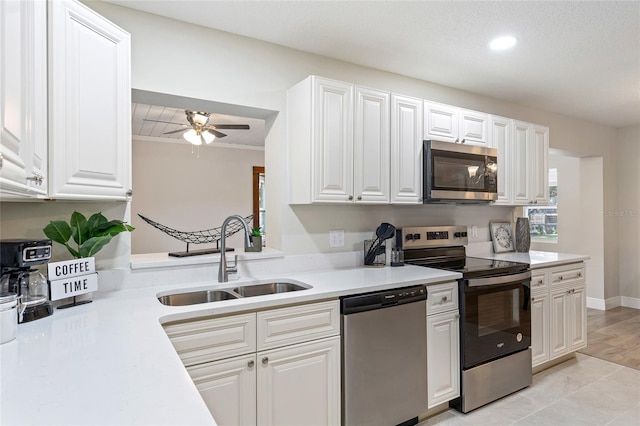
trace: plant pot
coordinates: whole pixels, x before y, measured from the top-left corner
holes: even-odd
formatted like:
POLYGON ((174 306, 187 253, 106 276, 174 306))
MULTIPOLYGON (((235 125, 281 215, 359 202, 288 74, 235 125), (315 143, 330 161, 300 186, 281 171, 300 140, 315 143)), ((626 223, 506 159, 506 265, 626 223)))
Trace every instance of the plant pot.
POLYGON ((253 246, 246 249, 245 251, 250 252, 261 252, 262 250, 262 236, 253 236, 252 234, 251 239, 253 246))

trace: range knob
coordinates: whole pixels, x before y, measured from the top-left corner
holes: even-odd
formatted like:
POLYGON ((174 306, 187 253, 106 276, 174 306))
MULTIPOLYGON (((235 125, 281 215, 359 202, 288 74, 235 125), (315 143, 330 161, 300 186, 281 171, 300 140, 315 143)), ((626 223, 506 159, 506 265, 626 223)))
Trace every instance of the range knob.
POLYGON ((419 233, 415 233, 414 235, 413 233, 413 238, 414 240, 418 240, 422 238, 421 237, 419 233))

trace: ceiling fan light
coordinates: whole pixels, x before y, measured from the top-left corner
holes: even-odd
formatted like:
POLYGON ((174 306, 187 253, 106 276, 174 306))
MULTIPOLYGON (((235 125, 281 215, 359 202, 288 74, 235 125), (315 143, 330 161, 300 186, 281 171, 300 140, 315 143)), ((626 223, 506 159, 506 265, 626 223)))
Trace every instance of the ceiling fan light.
POLYGON ((200 112, 196 111, 192 111, 192 119, 194 123, 204 126, 208 122, 209 118, 209 114, 207 113, 200 112))
POLYGON ((202 131, 202 136, 204 139, 206 144, 210 144, 215 138, 215 135, 211 133, 208 131, 204 131, 203 133, 202 131))
POLYGON ((202 143, 200 137, 196 131, 197 130, 191 129, 190 129, 183 134, 184 139, 193 144, 194 145, 201 145, 202 143))

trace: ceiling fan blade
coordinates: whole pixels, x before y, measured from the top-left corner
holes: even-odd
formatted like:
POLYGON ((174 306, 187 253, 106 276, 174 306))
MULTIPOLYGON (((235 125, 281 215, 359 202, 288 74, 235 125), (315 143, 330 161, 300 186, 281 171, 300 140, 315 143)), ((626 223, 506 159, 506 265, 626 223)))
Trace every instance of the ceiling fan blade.
POLYGON ((183 129, 180 129, 168 132, 162 133, 165 135, 172 134, 180 132, 184 132, 185 131, 184 127, 183 129))
POLYGON ((147 121, 154 122, 170 124, 179 125, 187 127, 191 127, 192 126, 183 123, 179 123, 164 121, 147 119, 143 119, 143 121, 147 121))
POLYGON ((244 124, 223 124, 215 125, 217 124, 213 124, 209 126, 211 126, 217 129, 230 129, 245 130, 249 130, 251 126, 244 124))
POLYGON ((216 136, 216 138, 222 138, 226 136, 228 136, 227 135, 218 131, 214 129, 210 129, 206 130, 208 131, 216 136))

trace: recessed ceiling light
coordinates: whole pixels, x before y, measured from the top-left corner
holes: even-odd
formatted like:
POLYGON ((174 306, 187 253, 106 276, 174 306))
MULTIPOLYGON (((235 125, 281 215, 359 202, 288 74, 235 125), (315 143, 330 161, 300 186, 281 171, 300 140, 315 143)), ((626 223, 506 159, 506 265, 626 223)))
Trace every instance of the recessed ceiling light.
POLYGON ((516 38, 512 36, 502 36, 494 39, 490 42, 489 47, 493 50, 505 50, 510 48, 514 46, 517 42, 516 38))

